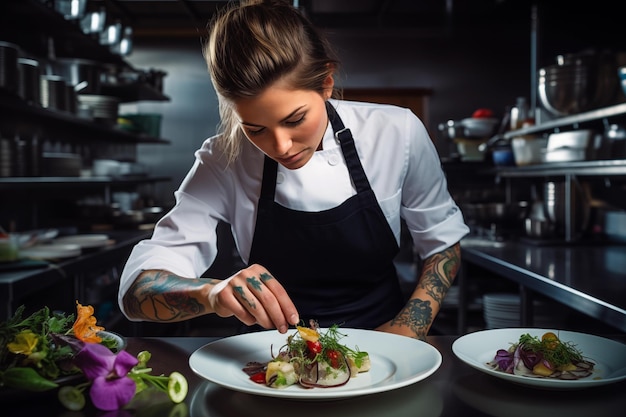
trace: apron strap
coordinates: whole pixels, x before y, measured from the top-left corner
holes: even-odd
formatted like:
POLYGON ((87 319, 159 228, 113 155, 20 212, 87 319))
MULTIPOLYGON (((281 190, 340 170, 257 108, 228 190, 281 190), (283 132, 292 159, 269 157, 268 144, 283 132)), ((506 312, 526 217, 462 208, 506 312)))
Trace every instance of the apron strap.
POLYGON ((357 192, 370 191, 371 187, 360 161, 350 129, 346 128, 332 105, 326 100, 326 106, 329 117, 336 139, 341 146, 346 163, 357 192))
POLYGON ((278 165, 278 163, 274 160, 265 155, 264 160, 264 164, 262 182, 262 187, 261 192, 260 199, 265 200, 269 200, 273 201, 274 199, 276 184, 276 180, 278 165))
MULTIPOLYGON (((327 113, 337 141, 340 145, 350 174, 353 182, 358 193, 368 191, 371 187, 360 161, 350 129, 346 128, 332 105, 326 100, 326 105, 327 113)), ((263 177, 261 193, 261 199, 274 200, 276 184, 275 180, 279 163, 265 155, 264 160, 263 177)))

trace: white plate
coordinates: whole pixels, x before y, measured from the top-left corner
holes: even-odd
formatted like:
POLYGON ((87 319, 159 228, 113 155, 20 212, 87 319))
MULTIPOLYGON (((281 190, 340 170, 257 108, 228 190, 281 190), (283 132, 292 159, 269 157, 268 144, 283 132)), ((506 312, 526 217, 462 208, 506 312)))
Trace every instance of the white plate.
POLYGON ((44 244, 32 246, 24 249, 20 249, 19 254, 20 258, 40 259, 49 260, 62 259, 74 257, 81 255, 81 250, 80 246, 72 244, 58 244, 53 243, 49 244, 44 244))
POLYGON ((56 243, 73 244, 77 245, 84 249, 91 248, 95 248, 105 246, 109 243, 109 237, 104 234, 87 234, 83 235, 73 235, 60 237, 54 240, 56 243))
POLYGON ((221 386, 237 391, 264 396, 298 399, 332 399, 347 398, 392 390, 409 385, 426 378, 435 372, 441 364, 442 358, 438 350, 426 343, 412 338, 381 332, 357 329, 346 329, 340 328, 339 331, 347 336, 340 341, 351 348, 356 347, 369 353, 372 364, 370 372, 360 374, 341 387, 304 389, 297 384, 283 389, 277 389, 254 383, 242 370, 248 362, 254 361, 263 362, 271 359, 271 351, 277 352, 286 342, 287 336, 276 331, 265 331, 234 336, 219 340, 204 346, 193 353, 189 360, 190 368, 198 375, 221 386))
POLYGON ((552 329, 530 328, 509 328, 474 332, 461 337, 453 342, 452 349, 456 356, 467 364, 482 372, 511 382, 536 388, 557 389, 578 389, 615 383, 626 379, 626 345, 615 341, 597 336, 582 333, 552 329), (562 380, 547 378, 534 378, 509 374, 492 369, 487 363, 494 358, 498 349, 508 349, 512 343, 517 343, 521 335, 527 333, 533 336, 541 337, 545 332, 554 332, 561 340, 575 344, 585 357, 591 360, 595 363, 593 374, 589 377, 577 380, 562 380))

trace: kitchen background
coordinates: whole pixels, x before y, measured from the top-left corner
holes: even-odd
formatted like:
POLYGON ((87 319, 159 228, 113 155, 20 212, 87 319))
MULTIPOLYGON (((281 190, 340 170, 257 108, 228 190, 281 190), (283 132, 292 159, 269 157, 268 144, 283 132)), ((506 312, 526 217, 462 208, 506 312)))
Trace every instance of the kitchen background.
MULTIPOLYGON (((214 134, 218 120, 217 102, 201 51, 208 19, 227 1, 179 0, 86 0, 83 21, 62 6, 82 3, 77 0, 5 0, 0 7, 0 41, 19 46, 22 57, 39 59, 41 72, 57 75, 78 63, 104 62, 102 91, 78 90, 75 110, 55 108, 43 89, 40 94, 49 101, 43 108, 24 107, 11 96, 24 92, 11 83, 2 84, 0 123, 0 227, 17 232, 55 228, 63 233, 104 233, 119 244, 118 253, 95 268, 89 259, 75 270, 72 281, 55 277, 43 291, 29 293, 15 276, 5 275, 10 294, 1 294, 12 302, 48 303, 54 298, 59 308, 67 309, 78 294, 97 305, 101 315, 114 314, 116 279, 129 247, 119 243, 147 236, 156 219, 173 204, 173 193, 194 161, 194 152, 204 139, 214 134), (91 34, 84 21, 106 11, 105 29, 91 34), (32 152, 42 152, 50 158, 29 163, 32 152), (108 42, 109 28, 119 33, 118 42, 108 42), (112 104, 102 96, 122 96, 112 104)), ((618 2, 606 0, 580 3, 563 0, 304 0, 295 2, 332 41, 343 65, 336 81, 347 97, 398 103, 410 107, 423 119, 439 152, 452 190, 475 233, 498 239, 511 237, 493 212, 487 213, 468 203, 497 201, 497 208, 518 200, 530 201, 544 190, 544 183, 522 178, 513 184, 494 174, 490 151, 471 158, 460 153, 459 138, 439 126, 471 118, 477 109, 490 109, 498 126, 523 96, 537 124, 558 118, 544 107, 537 96, 537 70, 557 63, 557 55, 609 56, 615 59, 615 70, 626 53, 626 29, 618 2)), ((623 164, 618 179, 602 176, 590 185, 594 198, 622 211, 626 208, 623 164)), ((211 273, 224 276, 239 265, 226 225, 220 229, 221 255, 211 273)), ((418 266, 406 241, 398 263, 403 276, 410 282, 418 266)), ((613 108, 626 101, 626 96, 616 83, 615 95, 601 104, 613 108)), ((492 291, 516 291, 515 284, 488 281, 492 291)), ((605 135, 606 127, 599 121, 591 126, 596 134, 605 135)), ((493 128, 488 134, 463 143, 479 144, 496 132, 493 128)), ((456 313, 441 314, 441 323, 448 319, 455 327, 456 313)), ((625 110, 609 120, 623 125, 625 110)), ((4 47, 0 64, 8 62, 10 48, 4 47)), ((524 234, 518 216, 513 234, 524 234)), ((0 81, 10 80, 11 72, 0 72, 0 81)), ((145 325, 143 331, 160 332, 163 326, 153 329, 145 325)), ((469 272, 491 279, 483 270, 469 272)), ((118 317, 114 323, 126 332, 118 317)), ((45 85, 52 89, 53 76, 45 85)), ((450 304, 459 299, 451 293, 450 304)))

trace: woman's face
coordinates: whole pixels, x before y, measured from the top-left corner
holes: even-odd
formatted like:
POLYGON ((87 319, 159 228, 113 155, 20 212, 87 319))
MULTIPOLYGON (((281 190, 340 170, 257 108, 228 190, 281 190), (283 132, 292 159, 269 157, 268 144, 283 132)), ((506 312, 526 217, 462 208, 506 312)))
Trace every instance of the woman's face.
MULTIPOLYGON (((322 139, 328 124, 325 102, 326 97, 315 91, 305 90, 292 90, 285 81, 279 80, 257 96, 234 101, 234 108, 244 133, 253 144, 268 156, 289 169, 296 169, 305 165, 321 145, 322 139)), ((330 87, 326 90, 329 98, 333 83, 331 76, 326 83, 330 87)))

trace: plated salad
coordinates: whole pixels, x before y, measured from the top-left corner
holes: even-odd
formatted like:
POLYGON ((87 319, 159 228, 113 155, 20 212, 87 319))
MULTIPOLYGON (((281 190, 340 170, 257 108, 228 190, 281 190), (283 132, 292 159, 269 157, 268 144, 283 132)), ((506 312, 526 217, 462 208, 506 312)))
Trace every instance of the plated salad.
POLYGON ((516 375, 538 378, 552 378, 564 380, 575 380, 588 377, 593 374, 595 363, 580 352, 572 342, 562 341, 554 332, 546 332, 541 338, 527 334, 521 335, 517 343, 512 343, 509 349, 498 349, 495 356, 487 365, 499 371, 516 375))
POLYGON ((350 348, 339 342, 345 335, 340 332, 338 325, 334 325, 322 332, 315 321, 311 321, 309 327, 296 326, 296 331, 287 337, 287 343, 280 348, 277 355, 271 352, 272 361, 264 362, 249 362, 243 369, 252 381, 273 388, 281 389, 297 384, 305 388, 329 388, 345 385, 352 377, 356 377, 359 373, 369 371, 371 367, 369 353, 350 348))

